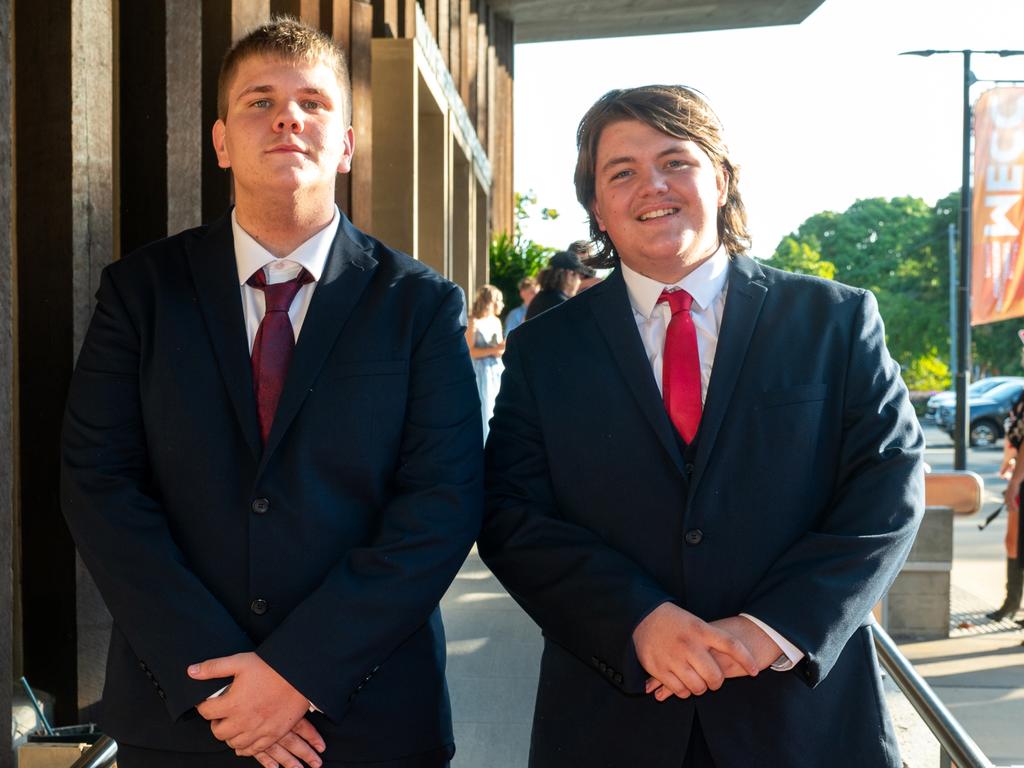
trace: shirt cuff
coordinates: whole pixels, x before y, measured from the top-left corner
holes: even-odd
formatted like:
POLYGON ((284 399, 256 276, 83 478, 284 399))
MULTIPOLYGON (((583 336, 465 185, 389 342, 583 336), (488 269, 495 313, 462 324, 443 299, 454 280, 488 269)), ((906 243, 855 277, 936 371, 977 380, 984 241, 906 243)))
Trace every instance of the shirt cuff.
POLYGON ((755 617, 745 613, 738 614, 751 621, 769 636, 779 647, 784 654, 769 666, 774 671, 788 671, 793 669, 806 655, 775 630, 755 617))

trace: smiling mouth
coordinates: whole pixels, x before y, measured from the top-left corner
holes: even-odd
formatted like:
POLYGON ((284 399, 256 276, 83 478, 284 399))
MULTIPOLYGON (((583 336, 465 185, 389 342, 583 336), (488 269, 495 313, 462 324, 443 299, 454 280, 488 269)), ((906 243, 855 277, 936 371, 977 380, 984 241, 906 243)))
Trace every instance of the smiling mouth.
POLYGON ((676 213, 680 210, 677 208, 663 208, 641 214, 637 219, 641 221, 647 221, 671 215, 676 213))

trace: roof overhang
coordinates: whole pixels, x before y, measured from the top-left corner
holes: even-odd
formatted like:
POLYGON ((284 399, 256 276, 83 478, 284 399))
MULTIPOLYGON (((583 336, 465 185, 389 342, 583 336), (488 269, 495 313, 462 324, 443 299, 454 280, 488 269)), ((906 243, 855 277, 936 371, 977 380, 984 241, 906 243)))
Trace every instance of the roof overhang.
POLYGON ((525 43, 731 29, 796 24, 801 22, 822 4, 825 0, 490 0, 490 8, 514 22, 515 43, 525 43))

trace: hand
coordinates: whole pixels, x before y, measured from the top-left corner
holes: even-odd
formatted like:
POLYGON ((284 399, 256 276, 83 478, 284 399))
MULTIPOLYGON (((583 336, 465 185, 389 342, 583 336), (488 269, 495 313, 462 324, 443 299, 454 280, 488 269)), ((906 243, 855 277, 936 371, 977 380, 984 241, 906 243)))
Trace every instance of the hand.
POLYGON ((302 718, 292 731, 265 751, 256 753, 254 757, 265 768, 302 768, 302 761, 311 768, 320 768, 322 761, 317 752, 324 752, 325 746, 317 731, 307 719, 302 718))
MULTIPOLYGON (((292 731, 308 710, 309 700, 253 652, 248 652, 209 660, 188 667, 189 677, 201 680, 224 678, 233 678, 229 688, 220 696, 203 702, 196 708, 204 718, 210 721, 213 735, 234 749, 239 756, 253 756, 270 748, 292 731)), ((318 744, 322 742, 317 733, 318 744)))
POLYGON ((666 602, 650 613, 634 630, 633 639, 638 659, 644 668, 652 677, 645 689, 661 702, 673 695, 684 698, 720 688, 725 678, 725 673, 711 652, 716 652, 733 662, 746 674, 754 676, 759 670, 753 656, 743 643, 727 631, 709 624, 674 604, 666 602))
POLYGON ((1015 467, 1016 463, 1017 450, 1013 448, 1011 444, 1007 440, 1002 459, 1002 462, 998 471, 998 476, 1004 479, 1009 479, 1015 467))
POLYGON ((711 625, 722 629, 737 638, 752 654, 759 670, 764 670, 777 660, 783 652, 780 646, 754 622, 743 616, 733 616, 711 622, 711 625))

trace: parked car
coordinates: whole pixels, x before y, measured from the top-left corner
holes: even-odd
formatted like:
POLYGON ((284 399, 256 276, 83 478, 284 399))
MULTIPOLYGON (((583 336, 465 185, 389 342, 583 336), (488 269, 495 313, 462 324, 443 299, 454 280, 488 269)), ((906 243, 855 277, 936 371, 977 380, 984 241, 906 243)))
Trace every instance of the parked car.
MULTIPOLYGON (((970 445, 982 447, 994 445, 1005 436, 1004 423, 1012 406, 1024 390, 1024 378, 1004 382, 979 395, 972 395, 968 400, 970 423, 969 431, 970 445)), ((954 431, 955 403, 938 406, 936 413, 935 420, 938 427, 952 436, 954 431)))
MULTIPOLYGON (((980 379, 968 385, 968 398, 981 395, 1003 383, 1010 382, 1017 382, 1024 383, 1024 377, 1012 376, 993 376, 980 379)), ((928 399, 926 406, 925 419, 934 421, 938 407, 942 405, 955 406, 955 390, 950 390, 937 393, 928 399)))

